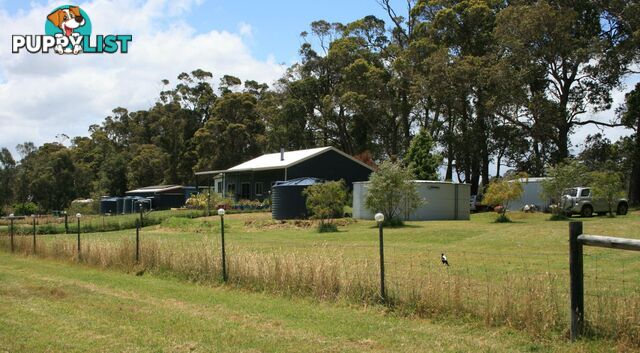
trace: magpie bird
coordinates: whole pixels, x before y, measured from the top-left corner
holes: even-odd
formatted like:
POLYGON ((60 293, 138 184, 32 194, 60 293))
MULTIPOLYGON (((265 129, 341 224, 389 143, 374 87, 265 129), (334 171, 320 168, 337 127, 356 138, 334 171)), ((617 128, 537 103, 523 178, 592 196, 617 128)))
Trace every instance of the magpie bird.
POLYGON ((441 261, 443 265, 449 266, 449 264, 447 258, 443 252, 441 255, 441 261))

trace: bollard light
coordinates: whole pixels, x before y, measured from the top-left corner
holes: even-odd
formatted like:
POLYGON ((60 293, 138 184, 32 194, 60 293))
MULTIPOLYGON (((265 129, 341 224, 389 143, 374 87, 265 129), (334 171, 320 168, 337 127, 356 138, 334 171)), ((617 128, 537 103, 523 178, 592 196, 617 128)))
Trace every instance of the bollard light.
POLYGON ((81 242, 80 235, 81 231, 80 226, 80 220, 82 216, 80 213, 78 213, 76 214, 77 222, 77 247, 78 261, 82 260, 81 259, 81 242))
POLYGON ((387 301, 385 286, 385 278, 384 257, 384 253, 383 230, 383 223, 385 218, 383 214, 379 212, 379 213, 375 214, 374 218, 378 225, 379 231, 379 245, 380 267, 380 295, 383 302, 387 301))
POLYGON ((10 237, 11 251, 13 254, 14 250, 14 215, 12 212, 9 216, 10 222, 10 237))
POLYGON ((221 226, 221 256, 222 274, 223 282, 226 282, 228 277, 227 278, 226 263, 225 245, 224 222, 224 218, 225 212, 224 208, 220 208, 219 210, 218 208, 218 215, 220 216, 221 226))

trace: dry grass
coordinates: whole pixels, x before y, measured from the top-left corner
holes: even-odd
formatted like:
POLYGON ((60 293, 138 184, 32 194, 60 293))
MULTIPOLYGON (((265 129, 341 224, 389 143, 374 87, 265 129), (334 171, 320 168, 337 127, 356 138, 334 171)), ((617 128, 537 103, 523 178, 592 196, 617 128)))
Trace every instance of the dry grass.
MULTIPOLYGON (((565 335, 568 327, 568 287, 566 281, 551 273, 525 275, 521 272, 504 272, 497 281, 494 274, 471 274, 466 270, 433 265, 421 270, 391 273, 387 282, 390 308, 398 313, 426 317, 460 317, 483 321, 490 326, 507 326, 524 330, 535 336, 544 337, 565 335)), ((342 300, 350 302, 370 304, 379 303, 379 263, 368 258, 355 258, 349 253, 319 248, 314 252, 291 250, 285 253, 253 250, 232 246, 227 249, 228 283, 237 287, 286 295, 307 296, 323 300, 342 300)), ((97 267, 114 269, 140 275, 146 272, 170 276, 204 284, 220 284, 222 279, 221 272, 220 249, 217 244, 206 240, 178 243, 160 239, 148 239, 144 242, 139 264, 135 260, 135 242, 128 238, 111 242, 83 241, 81 254, 77 253, 75 240, 71 237, 53 237, 37 243, 36 254, 41 257, 81 263, 97 267)), ((590 317, 589 334, 593 337, 613 338, 625 346, 640 347, 640 299, 637 295, 617 296, 597 296, 596 309, 590 317)), ((15 240, 15 253, 33 256, 32 237, 17 236, 15 240)), ((4 250, 9 248, 8 238, 2 237, 0 245, 4 250)))

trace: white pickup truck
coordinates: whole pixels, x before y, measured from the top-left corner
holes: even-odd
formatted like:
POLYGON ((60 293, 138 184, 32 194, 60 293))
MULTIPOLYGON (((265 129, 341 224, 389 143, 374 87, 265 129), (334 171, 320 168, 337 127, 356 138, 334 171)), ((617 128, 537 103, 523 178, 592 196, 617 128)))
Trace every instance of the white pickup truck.
MULTIPOLYGON (((589 187, 576 187, 564 190, 560 203, 560 207, 563 213, 569 216, 575 214, 579 214, 583 217, 591 217, 594 213, 601 214, 606 214, 609 210, 609 206, 605 199, 592 199, 591 190, 589 187)), ((613 206, 613 210, 619 215, 626 215, 628 211, 628 200, 623 198, 618 200, 613 206)))

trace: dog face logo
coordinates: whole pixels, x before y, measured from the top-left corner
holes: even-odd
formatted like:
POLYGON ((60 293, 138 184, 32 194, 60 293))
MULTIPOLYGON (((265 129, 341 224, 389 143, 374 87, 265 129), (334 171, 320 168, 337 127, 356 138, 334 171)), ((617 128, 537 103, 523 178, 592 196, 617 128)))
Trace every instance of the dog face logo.
POLYGON ((53 49, 57 54, 78 54, 84 51, 81 43, 82 37, 91 35, 91 22, 88 16, 80 7, 71 5, 65 5, 54 9, 47 17, 45 28, 45 34, 58 38, 57 43, 53 49), (68 38, 68 41, 59 39, 63 37, 68 38), (61 43, 69 43, 64 45, 61 43))
POLYGON ((85 25, 86 21, 80 10, 79 6, 70 6, 67 8, 59 8, 47 16, 47 19, 56 27, 61 29, 64 35, 71 36, 75 29, 85 25))

